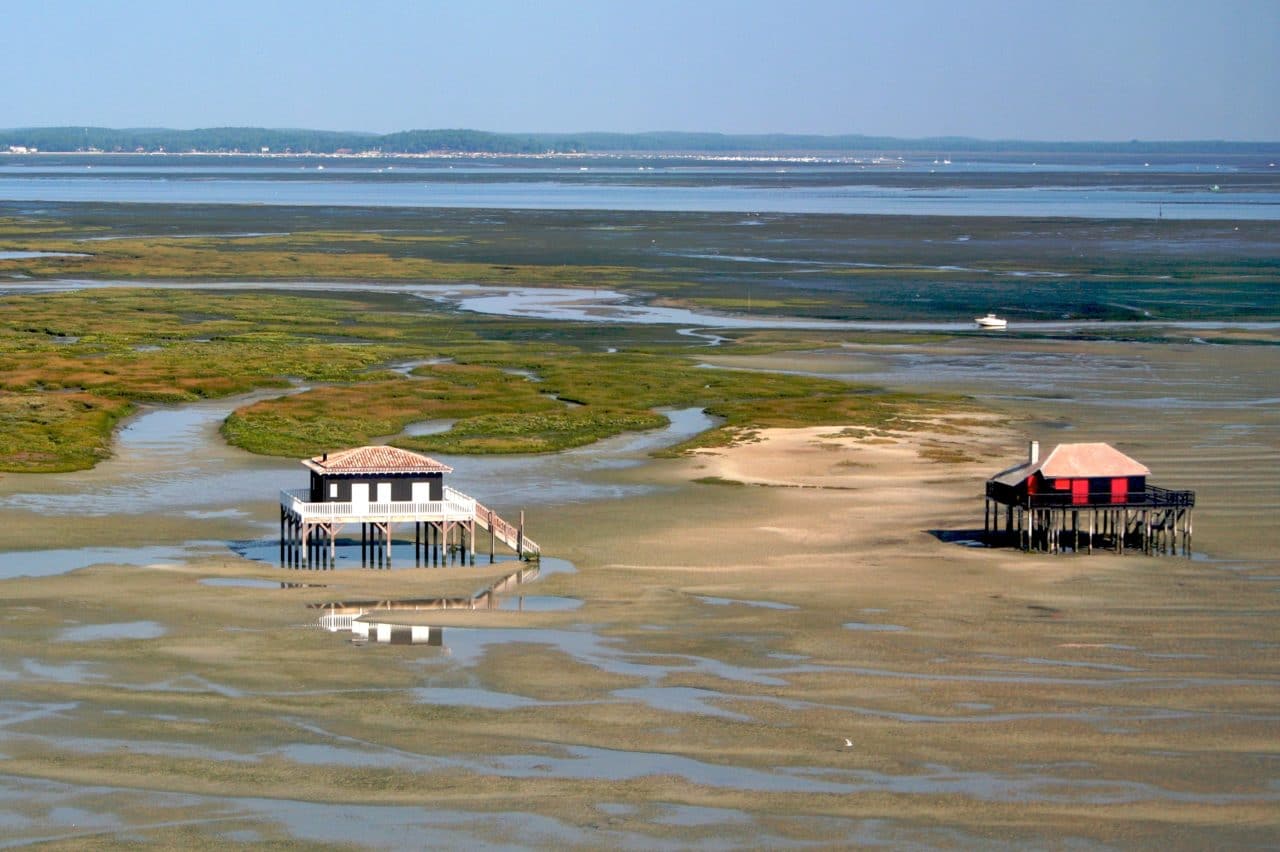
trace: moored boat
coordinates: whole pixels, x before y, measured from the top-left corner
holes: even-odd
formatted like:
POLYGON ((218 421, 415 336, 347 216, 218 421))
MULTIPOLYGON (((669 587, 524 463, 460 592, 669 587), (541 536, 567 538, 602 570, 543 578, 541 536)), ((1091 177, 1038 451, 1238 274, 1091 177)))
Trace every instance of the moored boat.
POLYGON ((975 322, 980 328, 995 329, 1003 329, 1007 327, 1007 320, 999 317, 990 311, 986 316, 975 318, 975 322))

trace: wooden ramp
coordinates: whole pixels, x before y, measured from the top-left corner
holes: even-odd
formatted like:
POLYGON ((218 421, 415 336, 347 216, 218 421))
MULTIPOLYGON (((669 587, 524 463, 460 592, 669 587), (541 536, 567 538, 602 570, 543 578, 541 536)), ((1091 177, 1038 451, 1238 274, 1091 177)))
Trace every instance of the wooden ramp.
POLYGON ((527 559, 540 559, 540 548, 537 543, 523 535, 523 528, 505 521, 492 510, 476 501, 474 517, 476 524, 517 553, 519 557, 527 559))

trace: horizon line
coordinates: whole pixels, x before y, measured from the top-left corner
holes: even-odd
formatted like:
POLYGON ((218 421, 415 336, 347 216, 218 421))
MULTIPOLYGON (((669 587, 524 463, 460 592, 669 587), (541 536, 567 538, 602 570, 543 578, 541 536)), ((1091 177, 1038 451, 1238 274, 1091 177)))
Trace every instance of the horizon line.
POLYGON ((145 126, 114 126, 76 123, 70 124, 30 125, 0 128, 0 134, 79 129, 86 131, 191 133, 222 130, 241 130, 363 136, 375 139, 403 134, 453 132, 482 134, 501 137, 564 137, 566 141, 575 136, 632 137, 665 136, 740 138, 757 140, 773 137, 785 139, 834 140, 866 139, 878 142, 929 143, 978 143, 989 145, 1035 144, 1102 145, 1119 146, 1135 144, 1148 145, 1280 145, 1280 139, 1232 139, 1219 137, 1102 139, 1098 138, 1048 138, 984 136, 957 134, 938 134, 914 136, 861 132, 821 133, 798 131, 766 131, 738 132, 715 130, 653 130, 631 131, 605 130, 543 131, 502 131, 463 127, 416 127, 383 132, 364 130, 339 130, 310 127, 277 127, 247 124, 218 124, 193 127, 145 126))

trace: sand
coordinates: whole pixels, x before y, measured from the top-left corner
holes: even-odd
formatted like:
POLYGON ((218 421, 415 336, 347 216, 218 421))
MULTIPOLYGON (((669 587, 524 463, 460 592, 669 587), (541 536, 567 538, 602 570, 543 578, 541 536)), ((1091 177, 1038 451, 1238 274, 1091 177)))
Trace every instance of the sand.
POLYGON ((314 602, 456 594, 502 573, 478 568, 298 573, 223 557, 187 565, 96 567, 61 576, 7 581, 0 642, 5 803, 16 839, 58 838, 68 845, 133 842, 216 846, 232 840, 462 846, 478 842, 585 847, 872 845, 980 848, 1118 845, 1186 848, 1266 846, 1278 838, 1275 778, 1278 672, 1272 568, 1167 557, 1056 557, 960 546, 937 535, 980 527, 984 478, 1017 459, 1026 435, 1000 415, 962 414, 896 433, 850 434, 841 427, 761 431, 753 442, 626 470, 616 475, 658 487, 645 496, 531 510, 530 523, 541 545, 579 568, 538 580, 537 593, 583 601, 567 612, 387 612, 379 620, 444 626, 445 648, 362 646, 314 628, 314 602), (324 585, 272 590, 201 585, 202 577, 247 577, 324 585), (124 624, 125 639, 68 641, 68 628, 124 624))

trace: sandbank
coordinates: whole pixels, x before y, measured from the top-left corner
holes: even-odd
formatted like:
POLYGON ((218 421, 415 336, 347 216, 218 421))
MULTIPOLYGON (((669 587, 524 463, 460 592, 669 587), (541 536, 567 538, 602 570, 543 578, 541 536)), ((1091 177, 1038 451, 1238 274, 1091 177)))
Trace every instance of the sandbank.
POLYGON ((464 593, 502 568, 291 571, 222 558, 178 566, 100 566, 60 576, 11 580, 0 648, 6 692, 5 778, 28 798, 20 837, 89 838, 78 826, 44 831, 69 803, 155 843, 218 843, 237 836, 267 842, 311 837, 289 812, 315 802, 365 828, 352 842, 389 843, 403 823, 423 831, 442 815, 492 821, 466 838, 540 845, 846 845, 858 837, 892 845, 1264 845, 1276 836, 1275 789, 1265 756, 1273 753, 1280 671, 1265 646, 1276 614, 1248 569, 1227 571, 1207 561, 1139 556, 1056 557, 950 544, 937 534, 980 526, 982 483, 1022 452, 1024 434, 1000 416, 967 413, 874 433, 831 427, 760 431, 747 443, 616 472, 655 487, 643 496, 542 508, 529 513, 540 544, 578 567, 537 581, 537 593, 581 599, 582 607, 566 612, 384 612, 369 618, 444 627, 443 647, 360 645, 315 627, 315 603, 464 593), (113 625, 146 625, 149 637, 70 642, 68 628, 113 625), (199 582, 212 576, 288 580, 289 588, 213 587, 199 582), (359 808, 386 808, 382 829, 359 808))

